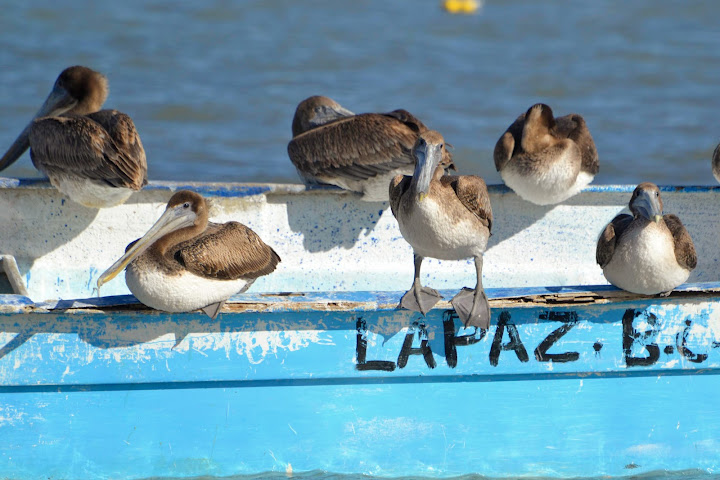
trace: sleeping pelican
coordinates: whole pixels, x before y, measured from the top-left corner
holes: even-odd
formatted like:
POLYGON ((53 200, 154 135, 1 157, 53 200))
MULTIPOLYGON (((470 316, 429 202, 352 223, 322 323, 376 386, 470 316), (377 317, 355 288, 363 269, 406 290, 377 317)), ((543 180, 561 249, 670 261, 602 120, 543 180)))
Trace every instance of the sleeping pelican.
POLYGON ((130 117, 115 110, 99 110, 108 95, 107 79, 101 74, 84 66, 74 66, 66 69, 59 75, 50 94, 36 114, 0 160, 0 171, 12 164, 29 148, 33 165, 48 177, 53 186, 74 201, 88 207, 97 208, 114 206, 125 202, 130 195, 147 184, 147 169, 145 153, 140 138, 130 117))
MULTIPOLYGON (((413 160, 411 150, 419 134, 428 130, 422 122, 405 110, 397 110, 387 113, 368 113, 355 115, 326 96, 312 96, 300 103, 296 110, 292 126, 293 138, 288 145, 288 154, 305 184, 332 184, 347 190, 362 193, 364 201, 388 201, 388 184, 397 174, 411 174, 413 170, 413 160)), ((450 153, 446 152, 443 159, 443 167, 454 169, 450 153)))
POLYGON ((698 262, 693 242, 689 234, 677 216, 670 214, 663 215, 663 203, 657 186, 646 182, 637 186, 633 193, 629 206, 632 215, 622 214, 617 216, 606 226, 597 243, 596 259, 608 281, 619 288, 635 293, 650 295, 661 293, 668 294, 676 287, 686 281, 698 262))
POLYGON ((475 291, 465 288, 452 299, 452 304, 464 324, 488 329, 490 321, 490 309, 482 284, 483 255, 489 238, 492 224, 492 212, 489 197, 485 183, 480 177, 471 175, 451 176, 443 174, 442 159, 445 154, 445 143, 441 134, 435 131, 426 131, 420 135, 412 150, 416 163, 413 176, 396 175, 390 186, 390 204, 403 236, 413 248, 415 270, 413 286, 403 297, 399 306, 425 314, 441 297, 436 290, 421 286, 420 269, 425 256, 448 260, 457 260, 474 257, 477 279, 475 291))
POLYGON ((197 193, 182 190, 171 196, 164 213, 143 237, 129 244, 124 255, 100 276, 97 283, 98 289, 127 267, 126 280, 127 286, 140 302, 152 308, 169 312, 185 312, 201 308, 210 318, 215 318, 227 299, 234 294, 243 292, 259 277, 273 272, 280 260, 276 252, 262 241, 253 230, 237 222, 218 224, 208 222, 208 209, 204 198, 197 193))
POLYGON ((599 170, 598 155, 591 135, 582 116, 575 114, 554 118, 551 108, 544 104, 536 104, 518 117, 497 142, 494 151, 494 159, 496 168, 506 185, 512 189, 523 199, 539 205, 557 204, 578 193, 581 189, 590 183, 599 170))

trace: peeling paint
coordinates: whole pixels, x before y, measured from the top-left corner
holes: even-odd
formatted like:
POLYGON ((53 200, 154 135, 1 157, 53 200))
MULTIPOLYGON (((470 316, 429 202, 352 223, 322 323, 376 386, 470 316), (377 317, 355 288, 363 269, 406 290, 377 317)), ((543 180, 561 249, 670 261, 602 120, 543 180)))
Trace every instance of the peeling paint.
MULTIPOLYGON (((241 191, 235 185, 220 185, 217 189, 201 185, 188 187, 203 192, 213 203, 213 221, 238 220, 248 225, 278 248, 283 259, 276 272, 258 280, 251 288, 253 292, 392 290, 412 282, 412 250, 399 233, 396 221, 386 207, 378 212, 377 206, 331 190, 307 192, 298 186, 247 186, 254 195, 225 195, 229 191, 241 191), (316 218, 324 218, 326 227, 317 228, 316 218)), ((133 196, 133 202, 98 211, 83 208, 70 202, 61 207, 62 196, 55 190, 21 184, 0 189, 0 222, 15 226, 0 232, 0 241, 5 253, 14 255, 26 279, 30 297, 36 300, 51 298, 80 298, 92 296, 97 275, 111 265, 128 243, 145 233, 172 193, 171 189, 145 189, 133 196), (24 242, 30 237, 39 239, 34 242, 24 242)), ((628 197, 627 186, 620 188, 586 190, 574 198, 572 204, 543 207, 532 205, 501 189, 491 189, 490 197, 496 217, 504 220, 495 224, 485 258, 484 283, 489 288, 537 286, 606 284, 600 268, 595 264, 594 241, 588 241, 588 233, 599 233, 606 223, 627 205, 628 197), (564 262, 554 261, 560 254, 564 262)), ((683 189, 666 191, 667 203, 676 211, 698 212, 698 204, 703 206, 702 214, 683 216, 683 222, 692 233, 699 257, 704 259, 692 273, 689 282, 719 281, 716 264, 718 253, 713 226, 720 223, 720 191, 683 189)), ((423 283, 438 289, 457 289, 474 284, 474 269, 471 261, 448 262, 428 259, 423 275, 423 283)), ((127 294, 127 288, 121 279, 109 283, 103 290, 104 294, 127 294)))
POLYGON ((28 415, 23 411, 11 405, 5 405, 0 405, 0 427, 11 426, 18 426, 23 424, 23 419, 28 415))
POLYGON ((660 444, 640 444, 629 447, 626 451, 627 454, 640 456, 649 455, 660 455, 664 454, 669 453, 670 447, 666 445, 660 444))

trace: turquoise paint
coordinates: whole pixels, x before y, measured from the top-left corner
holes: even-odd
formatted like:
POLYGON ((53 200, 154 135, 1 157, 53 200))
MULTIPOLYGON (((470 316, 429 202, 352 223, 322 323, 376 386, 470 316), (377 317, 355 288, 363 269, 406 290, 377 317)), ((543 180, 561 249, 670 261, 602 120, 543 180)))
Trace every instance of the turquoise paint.
MULTIPOLYGON (((475 473, 491 476, 536 475, 561 476, 618 475, 664 469, 700 468, 720 472, 720 407, 713 400, 720 392, 720 334, 716 298, 689 285, 685 293, 667 298, 618 301, 603 305, 537 305, 494 308, 491 328, 485 333, 462 328, 451 310, 435 309, 426 317, 388 307, 366 308, 397 302, 400 292, 315 293, 240 312, 224 312, 214 321, 198 313, 169 314, 134 308, 132 296, 51 303, 21 314, 22 299, 13 298, 15 312, 0 313, 0 434, 4 438, 0 459, 0 472, 17 479, 51 476, 70 479, 249 474, 286 468, 393 476, 406 475, 445 476, 475 473), (315 310, 323 302, 359 302, 330 312, 315 310)), ((503 289, 508 297, 526 296, 539 289, 503 289)), ((236 296, 237 301, 258 302, 263 296, 236 296)), ((583 291, 588 287, 567 287, 543 291, 583 291)))
POLYGON ((445 476, 476 472, 491 476, 530 474, 551 476, 618 475, 660 469, 700 468, 717 473, 717 405, 702 401, 717 394, 717 377, 694 376, 599 379, 484 383, 397 384, 204 389, 101 392, 0 394, 5 420, 0 429, 3 439, 0 470, 12 478, 139 478, 171 476, 225 475, 286 470, 290 464, 295 472, 317 469, 389 476, 412 475, 445 476), (625 467, 632 464, 640 466, 631 471, 625 467))

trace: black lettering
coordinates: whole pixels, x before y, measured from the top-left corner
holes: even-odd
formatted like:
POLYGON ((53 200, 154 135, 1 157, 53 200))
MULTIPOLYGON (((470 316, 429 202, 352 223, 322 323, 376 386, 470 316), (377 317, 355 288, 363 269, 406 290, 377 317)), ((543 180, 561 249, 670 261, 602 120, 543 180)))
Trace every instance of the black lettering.
POLYGON ((402 346, 397 362, 398 368, 403 368, 407 365, 410 355, 422 355, 426 363, 429 368, 435 368, 436 363, 431 350, 428 344, 428 339, 426 327, 423 323, 413 322, 407 333, 402 346), (420 347, 414 349, 412 346, 416 330, 420 341, 420 347))
POLYGON ((510 313, 506 311, 502 311, 499 316, 495 334, 490 351, 489 358, 491 365, 498 366, 499 357, 501 351, 514 350, 520 362, 528 362, 529 358, 526 350, 519 336, 516 326, 510 322, 510 313), (510 338, 509 342, 501 345, 503 335, 506 327, 510 338))
POLYGON ((701 363, 707 360, 708 356, 707 354, 697 354, 693 352, 687 348, 687 340, 692 322, 688 317, 685 321, 686 326, 683 330, 682 334, 678 333, 676 336, 676 343, 678 352, 691 362, 696 363, 701 363))
POLYGON ((540 320, 546 320, 563 322, 563 325, 552 332, 538 345, 534 352, 536 360, 542 362, 550 361, 559 363, 572 362, 579 360, 579 352, 569 352, 553 354, 546 351, 553 345, 577 324, 579 320, 576 312, 559 312, 549 311, 540 315, 540 320))
POLYGON ((472 334, 456 336, 455 319, 459 318, 454 310, 446 310, 443 316, 444 337, 445 353, 446 361, 449 367, 454 368, 457 366, 457 346, 467 346, 472 345, 482 340, 486 334, 486 330, 475 328, 475 332, 472 334))
POLYGON ((657 333, 657 318, 654 314, 645 312, 636 312, 635 309, 627 309, 622 318, 623 334, 623 353, 627 367, 642 366, 649 366, 655 364, 659 358, 660 354, 660 349, 656 343, 644 343, 657 333), (634 319, 643 313, 646 317, 651 329, 639 333, 633 326, 634 319), (648 353, 648 357, 636 357, 632 356, 632 346, 637 341, 642 343, 648 353))
POLYGON ((367 326, 365 320, 361 318, 358 318, 356 324, 356 329, 357 333, 356 338, 356 360, 357 358, 356 369, 359 371, 380 370, 378 371, 393 371, 395 368, 395 363, 390 361, 373 360, 369 361, 366 360, 367 342, 367 326))

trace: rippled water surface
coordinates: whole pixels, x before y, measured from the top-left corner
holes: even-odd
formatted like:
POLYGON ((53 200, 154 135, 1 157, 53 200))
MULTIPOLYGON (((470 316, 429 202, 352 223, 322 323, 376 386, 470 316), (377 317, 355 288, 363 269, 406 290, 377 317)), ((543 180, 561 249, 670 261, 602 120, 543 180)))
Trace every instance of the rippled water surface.
MULTIPOLYGON (((7 148, 45 98, 57 74, 66 66, 83 63, 108 75, 112 90, 106 105, 132 115, 146 147, 151 179, 256 182, 298 182, 285 150, 296 104, 313 93, 330 96, 356 113, 407 108, 453 143, 460 172, 482 174, 490 184, 500 182, 491 159, 495 142, 514 118, 538 100, 550 104, 557 114, 582 113, 597 143, 602 167, 595 183, 715 184, 710 169, 711 153, 720 139, 716 101, 720 76, 720 32, 716 20, 720 15, 720 2, 650 0, 589 2, 487 1, 476 15, 458 16, 445 13, 436 1, 403 0, 358 2, 269 0, 184 2, 125 0, 121 2, 81 1, 3 2, 0 18, 0 148, 7 148)), ((36 176, 28 154, 2 175, 36 176)))

